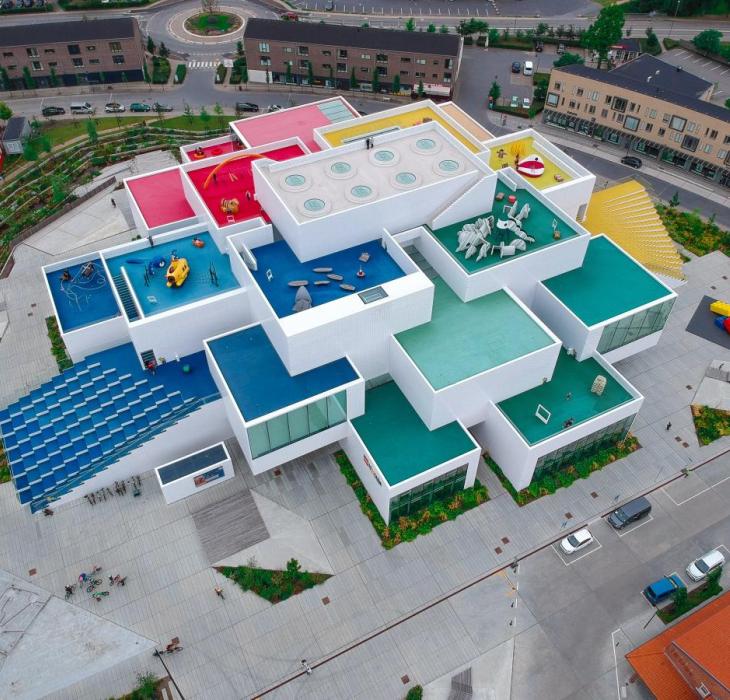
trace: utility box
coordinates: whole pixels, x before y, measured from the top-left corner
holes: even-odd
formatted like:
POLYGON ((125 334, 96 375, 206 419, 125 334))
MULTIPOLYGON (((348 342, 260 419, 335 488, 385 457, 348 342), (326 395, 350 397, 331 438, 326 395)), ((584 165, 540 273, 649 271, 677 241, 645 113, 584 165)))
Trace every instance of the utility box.
POLYGON ((155 471, 164 499, 168 505, 199 492, 233 477, 234 473, 230 456, 223 442, 221 442, 164 465, 156 467, 155 471))

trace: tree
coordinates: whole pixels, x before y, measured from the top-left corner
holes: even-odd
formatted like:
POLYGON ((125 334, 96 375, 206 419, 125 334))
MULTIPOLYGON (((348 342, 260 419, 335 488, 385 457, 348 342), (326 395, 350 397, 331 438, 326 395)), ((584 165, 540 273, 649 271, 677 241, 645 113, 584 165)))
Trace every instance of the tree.
POLYGON ((199 116, 202 123, 206 131, 208 130, 208 127, 211 117, 204 105, 200 109, 199 116))
POLYGON ((146 59, 144 59, 143 62, 143 78, 145 82, 149 84, 151 81, 146 59))
POLYGON ((238 40, 236 47, 236 52, 239 57, 242 57, 244 54, 244 49, 242 41, 238 40))
POLYGON ((496 104, 501 95, 501 88, 497 80, 493 81, 488 94, 492 99, 493 103, 496 104))
POLYGON ((683 587, 676 589, 672 595, 675 612, 680 615, 687 611, 689 607, 687 589, 683 587))
POLYGON ((153 55, 155 54, 156 45, 151 36, 148 36, 147 42, 146 46, 147 52, 153 55))
POLYGON ((213 109, 214 112, 218 118, 219 124, 219 128, 223 129, 224 124, 223 117, 223 109, 219 102, 216 102, 213 109))
POLYGON ((544 102, 546 98, 549 81, 549 79, 544 77, 540 77, 535 79, 534 85, 533 96, 533 104, 536 102, 544 102))
POLYGON ((428 33, 436 33, 437 29, 435 24, 432 23, 428 25, 427 30, 428 33))
POLYGON ((100 71, 98 75, 99 75, 99 80, 102 84, 106 83, 106 78, 105 73, 100 71))
POLYGON ((248 82, 249 81, 249 77, 247 69, 247 66, 244 64, 241 68, 241 80, 246 86, 248 82))
POLYGON ((692 42, 697 49, 705 54, 720 54, 721 42, 723 36, 721 32, 713 29, 709 29, 701 32, 692 39, 692 42))
POLYGON ((165 42, 160 42, 158 54, 159 53, 159 57, 166 58, 169 56, 169 50, 164 43, 165 42))
POLYGON ((394 94, 398 94, 401 90, 401 86, 400 75, 396 73, 393 79, 392 86, 392 91, 394 94))
POLYGON ((415 18, 411 17, 406 21, 405 26, 405 30, 407 31, 414 32, 416 28, 415 18))
POLYGON ((710 595, 717 595, 722 589, 719 582, 722 574, 722 567, 718 567, 720 568, 715 569, 708 574, 707 577, 706 589, 710 595))
POLYGON ((364 22, 361 24, 361 28, 369 28, 370 26, 368 22, 364 22))
POLYGON ((98 135, 96 125, 94 121, 90 118, 86 120, 85 126, 89 139, 92 143, 96 143, 98 140, 98 135))
POLYGON ((51 67, 50 70, 49 80, 51 87, 57 87, 59 84, 59 82, 56 71, 54 67, 51 67))
POLYGON ((293 82, 292 67, 291 61, 286 61, 285 82, 289 83, 293 82))
POLYGON ((444 24, 443 23, 439 29, 439 33, 444 34, 448 34, 450 31, 449 27, 446 25, 444 24))
POLYGON ((201 5, 203 12, 210 14, 214 14, 218 8, 218 0, 201 0, 201 5))
POLYGON ((265 81, 267 85, 270 84, 271 80, 270 75, 268 68, 267 67, 265 74, 265 81))
POLYGON ((353 67, 351 71, 350 80, 350 87, 351 89, 355 89, 358 87, 358 83, 355 72, 355 68, 353 67))
POLYGON ((22 69, 23 79, 25 85, 27 89, 33 89, 37 86, 35 80, 32 76, 28 67, 27 66, 22 69))
POLYGON ((68 179, 65 175, 57 174, 52 176, 51 181, 51 190, 53 203, 58 204, 64 201, 68 194, 68 179))
POLYGON ((293 559, 288 560, 286 566, 286 570, 284 576, 290 583, 296 580, 301 570, 301 566, 297 559, 291 558, 293 559))
POLYGON ((680 205, 680 201, 678 191, 675 191, 674 195, 672 197, 669 201, 669 204, 668 202, 670 208, 675 208, 680 205))
POLYGON ((12 117, 13 113, 12 109, 4 102, 0 102, 0 120, 6 121, 12 117))
POLYGON ((314 84, 314 77, 313 65, 311 61, 307 61, 307 78, 309 86, 314 84))
POLYGON ((730 98, 727 98, 724 103, 725 107, 729 109, 730 109, 730 98))
POLYGON ((659 40, 652 27, 647 27, 645 31, 647 38, 647 48, 651 53, 657 52, 658 54, 658 49, 660 49, 659 40))
POLYGON ((185 102, 184 105, 184 114, 188 120, 189 124, 192 125, 194 117, 193 116, 192 109, 189 103, 185 102))
POLYGON ((23 145, 23 155, 24 159, 30 162, 37 160, 38 156, 37 151, 34 145, 30 141, 26 141, 23 145))
POLYGON ((557 60, 553 62, 554 67, 558 67, 576 64, 584 64, 584 59, 577 54, 566 52, 561 55, 557 60))
POLYGON ((380 85, 379 84, 379 77, 378 68, 374 68, 372 74, 372 81, 371 83, 372 87, 372 91, 375 93, 379 92, 380 85))
POLYGON ((420 98, 423 98, 425 95, 425 91, 423 81, 422 79, 419 79, 418 88, 417 93, 420 98))
POLYGON ((537 27, 535 31, 536 36, 540 37, 545 35, 548 31, 549 30, 549 26, 545 23, 544 22, 540 22, 537 27))
POLYGON ((606 62, 610 47, 618 42, 622 36, 624 21, 623 8, 619 5, 613 4, 602 8, 594 23, 590 25, 582 37, 582 46, 598 53, 598 69, 605 60, 606 62))
POLYGON ((5 90, 10 90, 10 82, 8 74, 5 68, 0 67, 0 83, 5 90))
POLYGON ((491 27, 488 32, 488 43, 490 46, 494 45, 498 43, 500 34, 497 28, 491 27))
POLYGON ((38 139, 38 144, 43 151, 47 154, 51 153, 52 148, 52 144, 50 136, 42 133, 38 139))
POLYGON ((329 80, 329 84, 330 86, 334 86, 334 72, 331 64, 329 67, 329 77, 328 75, 329 80))

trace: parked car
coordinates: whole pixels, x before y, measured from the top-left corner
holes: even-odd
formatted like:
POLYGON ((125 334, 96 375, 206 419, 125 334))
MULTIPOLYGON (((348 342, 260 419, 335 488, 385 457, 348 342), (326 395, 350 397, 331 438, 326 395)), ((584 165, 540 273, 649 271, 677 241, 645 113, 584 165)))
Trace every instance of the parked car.
POLYGON ((511 68, 511 72, 517 74, 521 72, 522 67, 520 62, 516 61, 512 63, 511 68))
POLYGON ((116 113, 125 112, 126 110, 125 106, 117 102, 110 102, 105 105, 105 112, 112 113, 116 113))
POLYGON ((518 108, 519 106, 519 97, 515 95, 512 95, 510 103, 510 107, 514 108, 518 108))
POLYGON ((621 158, 621 163, 630 167, 637 169, 641 168, 642 164, 642 160, 640 158, 633 156, 625 156, 621 158))
POLYGON ((628 503, 611 513, 606 520, 616 529, 621 529, 629 524, 638 520, 648 515, 651 511, 651 504, 646 498, 642 496, 628 503))
POLYGON ((283 109, 284 108, 280 105, 276 104, 273 104, 268 106, 267 111, 269 113, 275 112, 283 109))
POLYGON ((250 102, 236 102, 235 108, 237 112, 241 113, 244 112, 259 112, 259 107, 257 104, 250 102))
POLYGON ((676 574, 672 574, 656 581, 646 587, 643 592, 648 601, 655 606, 668 598, 677 590, 682 589, 687 589, 684 583, 676 574))
POLYGON ((543 52, 544 48, 544 44, 543 42, 538 40, 539 41, 535 41, 535 45, 534 46, 535 52, 543 52))
POLYGON ((531 104, 531 98, 525 96, 522 100, 522 107, 527 110, 530 108, 531 104))
POLYGON ((130 112, 147 112, 151 111, 150 105, 142 103, 135 102, 130 104, 130 112))
POLYGON ((565 51, 565 44, 563 43, 559 43, 556 52, 559 56, 566 52, 565 51))
POLYGON ((65 114, 65 109, 62 107, 49 105, 42 108, 42 116, 52 116, 61 115, 65 114))
POLYGON ((532 76, 534 72, 534 65, 532 61, 525 61, 523 69, 523 74, 526 76, 532 76))
POLYGON ((334 1, 332 0, 328 0, 328 1, 325 6, 325 11, 329 12, 334 10, 334 1))
POLYGON ((584 528, 564 538, 561 542, 560 547, 565 554, 572 554, 589 545, 595 540, 588 529, 584 528))
POLYGON ((174 110, 173 106, 156 102, 152 106, 152 110, 156 112, 170 112, 174 110))
POLYGON ((89 102, 72 102, 70 105, 70 110, 72 114, 94 114, 96 110, 89 102))
POLYGON ((298 21, 299 17, 297 13, 296 12, 288 11, 289 12, 285 12, 280 15, 280 19, 290 21, 298 21))
POLYGON ((709 573, 725 564, 725 559, 721 552, 717 550, 712 550, 693 562, 687 567, 686 571, 689 577, 694 581, 699 581, 706 577, 709 573))

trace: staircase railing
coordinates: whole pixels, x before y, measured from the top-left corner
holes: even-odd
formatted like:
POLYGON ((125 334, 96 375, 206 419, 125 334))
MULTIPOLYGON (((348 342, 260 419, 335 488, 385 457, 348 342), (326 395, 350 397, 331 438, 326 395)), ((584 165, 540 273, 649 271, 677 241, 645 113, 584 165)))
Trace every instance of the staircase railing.
POLYGON ((202 406, 220 398, 220 394, 217 392, 184 404, 174 410, 172 415, 154 425, 125 443, 119 448, 110 454, 93 461, 76 475, 70 478, 57 488, 34 499, 30 503, 31 509, 33 513, 48 506, 52 501, 57 500, 64 495, 107 467, 129 454, 137 447, 147 442, 202 406))

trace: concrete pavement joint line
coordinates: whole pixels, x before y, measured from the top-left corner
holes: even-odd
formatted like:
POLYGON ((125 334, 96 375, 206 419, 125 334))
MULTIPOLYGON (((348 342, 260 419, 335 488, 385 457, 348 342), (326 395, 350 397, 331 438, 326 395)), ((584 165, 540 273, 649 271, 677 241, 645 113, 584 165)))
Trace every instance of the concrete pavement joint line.
MULTIPOLYGON (((492 569, 465 584, 436 598, 420 608, 380 628, 334 653, 309 665, 313 670, 330 662, 361 646, 408 621, 488 579, 502 572, 509 578, 506 572, 511 568, 511 564, 505 564, 492 569)), ((253 695, 255 699, 269 694, 306 675, 306 671, 302 670, 253 695)), ((669 484, 684 477, 684 473, 680 473, 635 495, 625 503, 636 498, 650 494, 662 489, 669 484)), ((518 561, 529 557, 553 545, 563 538, 559 537, 527 550, 520 556, 516 557, 518 561)), ((687 470, 692 472, 730 453, 730 448, 728 448, 687 470)), ((618 507, 614 504, 610 509, 601 514, 599 519, 606 517, 618 507)), ((642 526, 640 525, 624 533, 624 535, 642 526)), ((618 687, 618 670, 616 665, 617 689, 618 687)), ((620 628, 612 633, 612 641, 615 633, 620 631, 620 628)), ((585 521, 580 527, 589 524, 585 521)), ((647 519, 642 525, 650 521, 647 519)))

